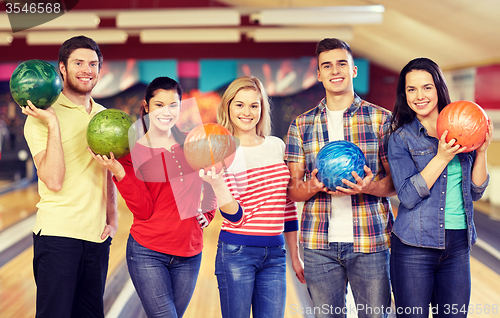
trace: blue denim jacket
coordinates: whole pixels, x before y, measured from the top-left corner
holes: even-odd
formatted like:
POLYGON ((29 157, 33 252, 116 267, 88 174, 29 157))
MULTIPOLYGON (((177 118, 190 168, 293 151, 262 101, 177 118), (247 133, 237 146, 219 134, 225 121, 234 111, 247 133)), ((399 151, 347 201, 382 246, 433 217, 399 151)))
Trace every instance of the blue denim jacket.
MULTIPOLYGON (((430 190, 420 173, 437 153, 439 139, 430 136, 416 117, 411 123, 402 127, 390 136, 389 142, 388 157, 393 181, 400 203, 397 216, 392 231, 396 235, 406 244, 421 247, 444 249, 445 245, 445 209, 447 182, 447 167, 441 174, 430 190)), ((458 154, 462 170, 463 179, 462 186, 464 201, 464 206, 467 218, 469 250, 475 242, 477 237, 473 220, 473 202, 481 198, 489 182, 489 174, 486 181, 480 186, 476 186, 471 180, 472 167, 477 153, 473 152, 458 154)))

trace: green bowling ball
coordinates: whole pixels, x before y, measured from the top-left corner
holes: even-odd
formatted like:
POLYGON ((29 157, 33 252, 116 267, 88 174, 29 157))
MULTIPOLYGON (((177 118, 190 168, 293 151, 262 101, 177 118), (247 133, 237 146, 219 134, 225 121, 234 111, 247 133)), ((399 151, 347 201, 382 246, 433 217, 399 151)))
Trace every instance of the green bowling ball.
POLYGON ((131 117, 126 113, 117 109, 106 109, 96 114, 90 121, 87 128, 86 137, 88 145, 95 154, 104 155, 110 158, 110 152, 113 152, 115 159, 119 159, 125 156, 130 152, 131 146, 130 142, 135 142, 137 139, 134 123, 131 117))
POLYGON ((60 76, 54 67, 49 63, 42 60, 33 59, 21 63, 14 71, 10 80, 10 91, 12 96, 16 103, 23 107, 27 106, 28 99, 38 108, 44 109, 48 108, 58 99, 63 87, 62 81, 60 76))

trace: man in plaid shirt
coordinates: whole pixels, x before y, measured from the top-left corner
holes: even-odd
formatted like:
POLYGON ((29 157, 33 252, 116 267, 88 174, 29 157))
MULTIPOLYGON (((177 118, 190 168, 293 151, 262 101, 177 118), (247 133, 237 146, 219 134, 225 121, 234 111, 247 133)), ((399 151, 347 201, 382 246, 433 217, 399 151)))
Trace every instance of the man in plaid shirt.
POLYGON ((352 289, 358 317, 386 317, 390 311, 391 297, 389 278, 389 247, 393 216, 388 196, 395 195, 387 157, 387 136, 392 114, 387 110, 367 102, 354 93, 353 79, 358 74, 349 45, 341 40, 327 38, 318 43, 316 53, 318 60, 318 80, 323 83, 327 96, 314 108, 297 117, 291 124, 288 132, 285 159, 292 174, 288 192, 291 199, 298 202, 305 201, 302 217, 300 239, 304 249, 304 269, 308 289, 314 304, 313 312, 318 317, 342 317, 353 310, 344 306, 348 281, 352 289), (367 158, 366 175, 363 179, 353 172, 357 184, 344 180, 345 186, 329 190, 316 177, 317 171, 314 166, 316 155, 323 146, 333 140, 348 140, 359 146, 367 158))

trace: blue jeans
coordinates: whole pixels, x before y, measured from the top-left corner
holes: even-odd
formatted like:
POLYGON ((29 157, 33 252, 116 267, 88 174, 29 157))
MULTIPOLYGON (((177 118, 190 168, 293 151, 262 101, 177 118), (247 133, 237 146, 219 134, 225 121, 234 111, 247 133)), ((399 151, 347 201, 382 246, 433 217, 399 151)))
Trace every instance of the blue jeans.
POLYGON ((316 249, 304 249, 304 272, 308 290, 314 305, 312 310, 317 318, 336 317, 345 317, 347 313, 357 313, 359 318, 368 317, 386 317, 390 311, 391 299, 389 272, 389 250, 373 253, 353 253, 353 244, 331 242, 328 250, 316 249), (346 307, 346 295, 348 282, 351 287, 356 305, 355 309, 346 307))
POLYGON ((103 296, 108 268, 109 252, 112 238, 108 237, 103 243, 97 243, 71 238, 52 236, 33 235, 33 246, 34 250, 33 265, 34 276, 37 287, 36 308, 36 318, 76 318, 81 317, 104 318, 103 296))
POLYGON ((195 288, 201 262, 202 253, 191 257, 183 257, 165 254, 151 250, 137 243, 133 237, 129 235, 126 254, 128 269, 133 283, 146 313, 149 318, 156 317, 164 317, 173 318, 182 317, 186 310, 195 288))
POLYGON ((417 247, 403 244, 397 236, 393 234, 391 240, 392 247, 391 256, 391 277, 397 317, 428 317, 431 308, 434 317, 465 317, 469 304, 471 290, 470 259, 467 237, 467 230, 445 230, 445 249, 437 249, 417 247), (432 308, 428 307, 432 303, 432 308))
POLYGON ((227 318, 249 318, 251 309, 254 318, 277 318, 284 317, 286 294, 286 250, 284 246, 268 247, 259 247, 229 244, 219 240, 216 258, 215 271, 217 278, 220 297, 222 317, 227 318))

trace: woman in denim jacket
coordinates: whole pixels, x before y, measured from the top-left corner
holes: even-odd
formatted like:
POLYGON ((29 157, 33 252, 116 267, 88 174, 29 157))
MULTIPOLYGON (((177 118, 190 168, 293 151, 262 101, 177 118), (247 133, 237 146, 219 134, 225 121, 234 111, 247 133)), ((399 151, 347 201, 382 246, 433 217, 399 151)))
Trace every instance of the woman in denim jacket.
POLYGON ((447 130, 438 137, 436 127, 439 112, 451 102, 442 72, 437 64, 426 58, 418 58, 409 62, 402 70, 399 77, 388 155, 393 180, 400 203, 398 214, 392 231, 391 246, 391 280, 398 317, 428 317, 430 309, 436 318, 451 315, 455 317, 466 317, 471 291, 469 252, 476 239, 476 234, 473 219, 473 201, 480 199, 489 181, 487 169, 486 152, 493 136, 493 127, 490 119, 488 132, 482 146, 473 152, 455 143, 455 138, 446 143, 447 130))

